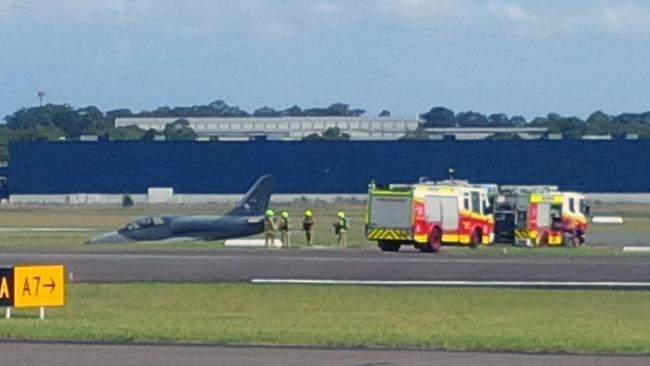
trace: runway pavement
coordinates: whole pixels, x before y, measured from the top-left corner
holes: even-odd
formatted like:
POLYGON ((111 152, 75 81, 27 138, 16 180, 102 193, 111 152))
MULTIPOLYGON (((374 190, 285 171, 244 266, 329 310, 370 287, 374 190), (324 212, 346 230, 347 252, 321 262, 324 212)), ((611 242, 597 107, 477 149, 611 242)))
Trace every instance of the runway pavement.
POLYGON ((32 343, 9 342, 0 344, 0 361, 5 365, 35 366, 40 365, 54 366, 85 365, 102 366, 125 365, 155 365, 160 366, 183 365, 278 366, 283 365, 340 366, 437 365, 441 366, 450 365, 512 366, 517 365, 539 366, 644 365, 650 364, 650 358, 646 356, 549 355, 535 354, 426 351, 402 350, 346 350, 279 347, 231 347, 180 345, 113 345, 58 343, 32 343))
POLYGON ((99 252, 53 253, 0 253, 0 266, 21 263, 64 263, 76 282, 182 281, 248 281, 255 278, 407 281, 435 280, 466 281, 603 281, 650 282, 650 258, 642 256, 590 257, 500 256, 464 255, 445 253, 436 255, 413 252, 383 253, 373 249, 353 250, 246 250, 219 249, 206 251, 166 251, 118 250, 99 252))

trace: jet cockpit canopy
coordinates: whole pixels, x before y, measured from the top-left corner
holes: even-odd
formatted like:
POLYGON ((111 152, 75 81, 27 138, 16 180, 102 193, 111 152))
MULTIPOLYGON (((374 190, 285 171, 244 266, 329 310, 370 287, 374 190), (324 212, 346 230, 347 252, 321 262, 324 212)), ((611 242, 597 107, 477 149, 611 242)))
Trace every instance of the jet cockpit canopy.
POLYGON ((162 216, 154 216, 150 217, 139 218, 134 220, 125 225, 122 229, 126 231, 131 231, 149 228, 151 227, 168 225, 172 217, 162 216))

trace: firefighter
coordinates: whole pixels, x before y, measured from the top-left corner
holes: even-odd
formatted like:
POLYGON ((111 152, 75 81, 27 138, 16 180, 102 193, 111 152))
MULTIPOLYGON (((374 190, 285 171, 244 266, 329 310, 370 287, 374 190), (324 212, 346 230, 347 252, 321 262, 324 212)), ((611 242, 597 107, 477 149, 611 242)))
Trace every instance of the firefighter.
POLYGON ((283 210, 280 215, 280 220, 279 229, 281 237, 282 244, 282 248, 291 248, 290 237, 290 225, 289 214, 287 210, 283 210))
POLYGON ((275 219, 273 210, 267 209, 265 212, 264 228, 265 238, 265 248, 269 248, 273 245, 275 238, 275 234, 277 227, 275 219))
POLYGON ((341 247, 347 246, 347 241, 348 221, 343 211, 339 211, 337 214, 338 221, 333 224, 337 238, 338 246, 341 247))
POLYGON ((313 234, 312 230, 314 225, 313 217, 313 213, 311 209, 307 209, 304 213, 304 218, 302 223, 303 231, 305 232, 305 236, 307 245, 311 245, 312 243, 313 238, 313 234))
POLYGON ((580 228, 579 224, 575 221, 571 237, 572 237, 572 244, 575 248, 575 246, 580 246, 584 245, 585 241, 583 236, 583 232, 580 228))

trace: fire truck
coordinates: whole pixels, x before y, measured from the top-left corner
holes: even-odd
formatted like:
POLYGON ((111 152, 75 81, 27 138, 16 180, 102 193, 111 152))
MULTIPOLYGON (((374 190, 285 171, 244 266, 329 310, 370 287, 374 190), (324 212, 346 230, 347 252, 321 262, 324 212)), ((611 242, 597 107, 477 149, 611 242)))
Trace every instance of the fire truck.
POLYGON ((447 181, 443 182, 422 182, 417 184, 405 185, 394 184, 383 186, 370 184, 368 206, 366 216, 366 238, 377 242, 381 251, 398 251, 402 245, 411 245, 424 252, 437 252, 442 244, 467 245, 471 247, 492 244, 494 237, 494 221, 487 188, 479 185, 472 185, 464 181, 447 181))
POLYGON ((503 186, 496 200, 495 221, 495 237, 497 242, 509 242, 517 245, 536 246, 575 246, 583 244, 587 226, 587 217, 589 213, 589 208, 585 203, 585 198, 583 194, 572 192, 559 192, 555 186, 503 186))

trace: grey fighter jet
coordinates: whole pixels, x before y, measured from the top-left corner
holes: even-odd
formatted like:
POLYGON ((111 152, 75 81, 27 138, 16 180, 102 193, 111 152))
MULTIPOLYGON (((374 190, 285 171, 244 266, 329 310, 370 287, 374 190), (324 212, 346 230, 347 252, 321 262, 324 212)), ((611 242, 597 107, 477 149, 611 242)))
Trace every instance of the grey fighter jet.
POLYGON ((268 174, 259 178, 249 190, 237 207, 221 216, 213 215, 191 216, 155 216, 136 219, 118 230, 100 235, 87 242, 91 244, 120 243, 135 241, 155 241, 175 239, 214 240, 222 240, 231 238, 244 237, 262 233, 264 224, 264 214, 268 207, 272 190, 272 177, 268 174))

